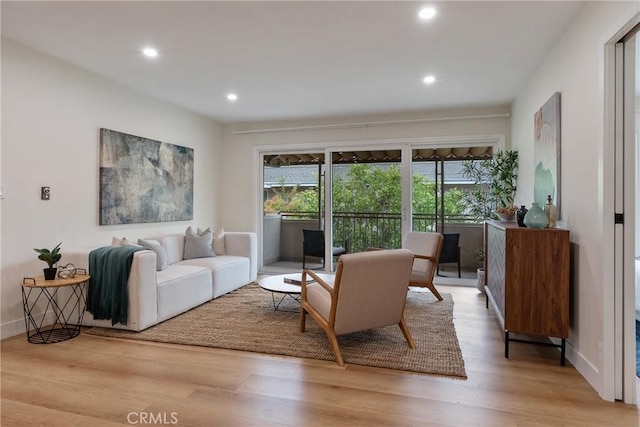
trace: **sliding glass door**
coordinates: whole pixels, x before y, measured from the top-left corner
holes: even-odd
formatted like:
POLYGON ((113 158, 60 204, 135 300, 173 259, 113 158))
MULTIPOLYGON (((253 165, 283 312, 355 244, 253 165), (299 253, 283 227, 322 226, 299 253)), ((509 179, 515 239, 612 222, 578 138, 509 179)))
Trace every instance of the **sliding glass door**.
MULTIPOLYGON (((263 186, 262 209, 262 270, 268 272, 285 272, 302 269, 303 247, 303 229, 315 230, 323 228, 324 220, 324 153, 301 153, 285 152, 264 155, 262 165, 263 186)), ((311 268, 323 267, 315 260, 311 260, 311 268)))
POLYGON ((333 270, 335 258, 333 254, 344 250, 349 253, 361 252, 370 247, 393 249, 402 247, 402 235, 410 230, 455 233, 460 235, 461 263, 466 269, 474 272, 479 263, 472 254, 482 247, 482 227, 468 215, 464 197, 474 184, 461 177, 462 161, 474 161, 491 156, 493 143, 477 147, 450 148, 412 147, 404 143, 383 147, 376 145, 358 145, 358 150, 331 150, 302 152, 286 151, 263 153, 260 158, 262 162, 262 271, 274 273, 301 270, 304 261, 306 267, 319 270, 333 270), (325 249, 324 256, 303 257, 303 230, 323 230, 325 249))
POLYGON ((401 175, 401 150, 374 150, 373 151, 341 152, 332 153, 332 217, 334 246, 342 245, 350 252, 360 252, 369 247, 393 249, 401 247, 401 224, 402 198, 401 175))

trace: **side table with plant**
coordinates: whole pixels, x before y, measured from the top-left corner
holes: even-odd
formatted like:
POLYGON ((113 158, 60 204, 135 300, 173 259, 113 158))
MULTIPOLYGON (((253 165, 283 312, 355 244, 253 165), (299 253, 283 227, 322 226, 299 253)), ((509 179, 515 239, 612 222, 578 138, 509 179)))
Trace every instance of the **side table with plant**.
POLYGON ((60 260, 62 256, 60 253, 61 242, 50 250, 45 248, 39 249, 33 248, 39 254, 38 258, 48 264, 48 268, 43 269, 45 280, 54 280, 56 276, 57 268, 53 266, 60 260))

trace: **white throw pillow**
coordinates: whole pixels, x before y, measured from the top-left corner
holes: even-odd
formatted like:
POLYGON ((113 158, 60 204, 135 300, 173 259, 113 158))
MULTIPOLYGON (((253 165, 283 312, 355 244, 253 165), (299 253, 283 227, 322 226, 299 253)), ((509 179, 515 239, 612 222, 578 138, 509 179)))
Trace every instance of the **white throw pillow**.
POLYGON ((125 237, 121 238, 115 237, 115 235, 112 239, 111 246, 123 246, 127 244, 128 242, 128 241, 125 237))
POLYGON ((185 236, 185 245, 183 259, 187 260, 188 259, 208 257, 213 257, 217 255, 212 248, 213 236, 210 230, 197 230, 202 232, 202 234, 198 234, 194 233, 192 228, 188 227, 185 236))
POLYGON ((132 246, 141 247, 141 245, 136 244, 124 237, 122 238, 118 238, 114 236, 112 240, 111 246, 132 246))
POLYGON ((148 240, 143 239, 139 239, 137 243, 147 249, 154 251, 156 253, 157 263, 157 271, 162 271, 167 267, 168 263, 168 255, 166 251, 162 246, 159 241, 155 240, 148 239, 148 240))
POLYGON ((222 226, 215 230, 213 241, 213 246, 214 252, 218 255, 226 255, 225 244, 224 234, 224 230, 222 226))

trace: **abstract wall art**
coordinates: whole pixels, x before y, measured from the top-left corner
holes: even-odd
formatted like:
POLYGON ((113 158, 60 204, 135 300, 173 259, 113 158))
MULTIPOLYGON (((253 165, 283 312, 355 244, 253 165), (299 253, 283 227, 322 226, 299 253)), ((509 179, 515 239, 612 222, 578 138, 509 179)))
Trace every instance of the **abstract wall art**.
POLYGON ((560 219, 560 176, 561 131, 560 112, 560 93, 556 91, 534 115, 534 163, 535 167, 534 178, 534 199, 541 207, 546 204, 547 196, 551 195, 553 202, 557 208, 557 219, 560 219))
POLYGON ((100 132, 100 194, 99 221, 100 225, 132 224, 192 220, 193 210, 194 149, 166 143, 103 128, 100 132))

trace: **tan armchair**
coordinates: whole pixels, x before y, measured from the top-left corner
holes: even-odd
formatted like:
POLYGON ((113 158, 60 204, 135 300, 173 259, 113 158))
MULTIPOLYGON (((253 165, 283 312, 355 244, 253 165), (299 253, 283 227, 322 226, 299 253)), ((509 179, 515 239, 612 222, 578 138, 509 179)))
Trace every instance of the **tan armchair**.
POLYGON ((402 247, 409 250, 414 254, 415 258, 411 274, 411 278, 408 286, 427 287, 439 301, 444 300, 434 286, 433 281, 436 271, 439 258, 443 243, 443 235, 439 233, 423 232, 408 232, 404 240, 402 247))
POLYGON ((414 342, 404 318, 403 314, 414 255, 408 250, 398 249, 370 252, 366 252, 342 255, 339 259, 333 285, 324 281, 321 276, 308 269, 304 270, 302 277, 300 331, 305 332, 305 317, 308 312, 324 330, 328 338, 338 366, 344 365, 337 341, 337 335, 398 324, 410 348, 415 348, 414 342), (309 277, 314 279, 315 283, 307 284, 309 277))

